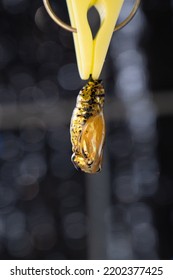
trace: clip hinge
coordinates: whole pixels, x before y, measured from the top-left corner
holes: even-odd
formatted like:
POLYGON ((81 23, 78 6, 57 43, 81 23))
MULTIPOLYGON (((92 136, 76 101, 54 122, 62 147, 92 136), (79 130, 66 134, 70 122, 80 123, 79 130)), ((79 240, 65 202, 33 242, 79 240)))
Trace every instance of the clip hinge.
POLYGON ((77 60, 79 72, 82 79, 87 80, 91 74, 94 79, 98 79, 100 75, 105 59, 112 35, 123 4, 124 0, 87 0, 83 1, 79 0, 66 0, 70 17, 71 24, 77 29, 77 33, 73 33, 77 60), (87 16, 88 10, 94 5, 100 15, 101 23, 100 28, 97 33, 96 37, 93 40, 92 34, 88 20, 87 16))

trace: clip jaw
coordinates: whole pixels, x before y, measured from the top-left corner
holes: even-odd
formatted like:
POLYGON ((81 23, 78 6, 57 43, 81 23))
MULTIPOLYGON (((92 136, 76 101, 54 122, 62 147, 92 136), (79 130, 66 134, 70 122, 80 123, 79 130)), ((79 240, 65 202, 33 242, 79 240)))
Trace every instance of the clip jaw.
POLYGON ((117 20, 121 10, 124 0, 87 0, 83 1, 79 0, 66 0, 70 17, 71 25, 77 28, 77 33, 73 33, 78 67, 80 75, 82 80, 87 80, 91 74, 95 80, 99 78, 107 52, 114 29, 117 20), (100 16, 101 20, 101 25, 99 30, 95 38, 93 39, 91 30, 88 21, 87 16, 88 10, 93 6, 95 6, 100 16))

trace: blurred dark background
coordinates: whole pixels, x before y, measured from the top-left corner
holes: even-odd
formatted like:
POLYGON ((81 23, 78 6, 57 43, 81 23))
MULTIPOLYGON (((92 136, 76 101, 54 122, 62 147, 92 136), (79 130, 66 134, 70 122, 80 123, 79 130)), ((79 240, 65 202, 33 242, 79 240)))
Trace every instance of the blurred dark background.
MULTIPOLYGON (((71 162, 71 148, 69 130, 71 114, 75 105, 77 94, 85 82, 80 79, 77 68, 72 35, 55 25, 45 11, 41 0, 0 0, 0 7, 0 259, 173 259, 173 70, 173 0, 143 0, 139 11, 131 23, 113 36, 101 76, 106 89, 105 113, 107 132, 102 173, 95 175, 89 175, 76 171, 71 162)), ((64 21, 69 22, 65 0, 51 1, 57 13, 64 21)), ((119 19, 125 19, 132 7, 133 1, 126 0, 119 19)), ((93 7, 88 15, 91 26, 98 26, 99 18, 93 7)))

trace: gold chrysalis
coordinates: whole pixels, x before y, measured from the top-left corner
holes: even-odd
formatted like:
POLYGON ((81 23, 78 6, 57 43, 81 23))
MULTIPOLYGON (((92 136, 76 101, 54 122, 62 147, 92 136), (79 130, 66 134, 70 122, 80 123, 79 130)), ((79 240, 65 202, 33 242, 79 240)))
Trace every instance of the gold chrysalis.
POLYGON ((73 112, 71 120, 70 130, 73 154, 72 155, 72 162, 76 168, 88 173, 95 173, 101 170, 103 150, 103 148, 105 137, 105 124, 103 112, 103 109, 105 93, 103 85, 101 80, 93 80, 91 77, 88 82, 82 89, 79 93, 77 99, 76 106, 73 112))

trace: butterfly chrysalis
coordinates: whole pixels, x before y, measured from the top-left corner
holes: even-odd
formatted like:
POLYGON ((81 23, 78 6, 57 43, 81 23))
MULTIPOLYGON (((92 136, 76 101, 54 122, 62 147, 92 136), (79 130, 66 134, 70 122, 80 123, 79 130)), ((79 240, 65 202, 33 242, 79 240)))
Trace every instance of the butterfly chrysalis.
POLYGON ((105 123, 103 113, 104 98, 105 94, 103 85, 101 80, 93 80, 91 77, 88 82, 82 89, 79 93, 77 99, 76 106, 74 110, 72 115, 70 128, 72 147, 73 154, 72 157, 72 161, 76 168, 88 173, 95 173, 101 170, 102 158, 104 141, 105 137, 105 123))

